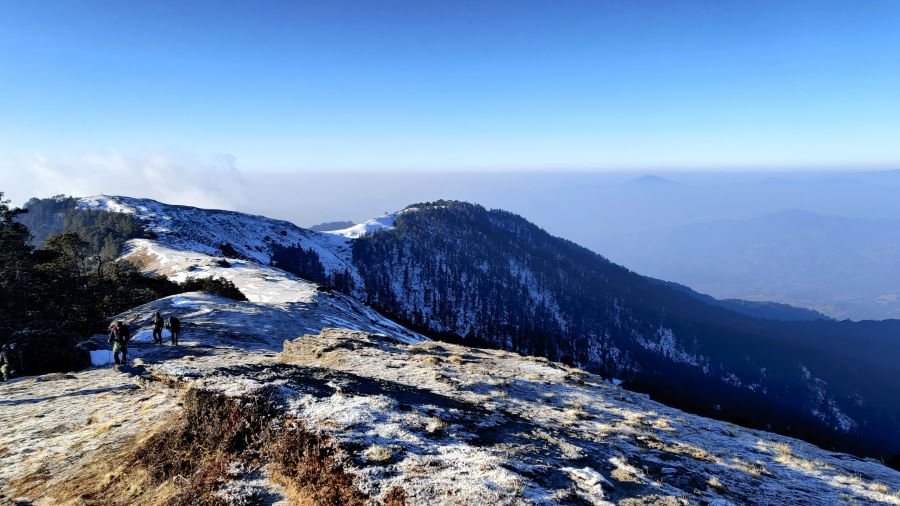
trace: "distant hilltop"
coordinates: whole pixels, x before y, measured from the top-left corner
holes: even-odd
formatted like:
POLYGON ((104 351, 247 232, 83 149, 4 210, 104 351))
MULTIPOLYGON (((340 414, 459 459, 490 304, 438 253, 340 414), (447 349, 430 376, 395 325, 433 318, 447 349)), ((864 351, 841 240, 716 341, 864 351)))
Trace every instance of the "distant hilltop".
POLYGON ((647 174, 631 180, 631 182, 637 184, 655 185, 659 185, 678 184, 674 181, 666 178, 650 174, 647 174))

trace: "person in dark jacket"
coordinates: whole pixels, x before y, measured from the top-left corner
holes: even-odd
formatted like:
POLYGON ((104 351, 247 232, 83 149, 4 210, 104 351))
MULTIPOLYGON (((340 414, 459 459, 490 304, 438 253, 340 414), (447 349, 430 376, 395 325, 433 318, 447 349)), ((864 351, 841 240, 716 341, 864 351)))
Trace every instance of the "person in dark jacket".
POLYGON ((171 345, 178 345, 180 334, 181 327, 180 320, 176 316, 172 315, 169 319, 167 326, 171 336, 171 345))
POLYGON ((113 356, 115 363, 124 365, 127 364, 127 344, 131 337, 130 331, 122 321, 115 321, 110 327, 110 332, 108 340, 109 343, 113 344, 113 356))
POLYGON ((164 320, 159 311, 156 311, 152 319, 153 333, 153 343, 162 345, 163 340, 162 333, 164 326, 164 320))
POLYGON ((0 351, 0 375, 2 375, 2 381, 8 381, 16 372, 12 369, 13 365, 12 360, 13 351, 10 344, 5 344, 0 351))

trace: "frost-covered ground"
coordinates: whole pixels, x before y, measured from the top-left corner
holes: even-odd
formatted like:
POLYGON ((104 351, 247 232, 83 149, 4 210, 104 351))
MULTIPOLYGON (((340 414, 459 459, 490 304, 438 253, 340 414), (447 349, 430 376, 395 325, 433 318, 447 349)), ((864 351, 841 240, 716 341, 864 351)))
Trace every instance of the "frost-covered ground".
MULTIPOLYGON (((180 381, 199 378, 191 372, 198 364, 214 368, 230 365, 244 365, 273 359, 285 341, 308 332, 317 333, 328 327, 354 328, 391 335, 398 342, 417 343, 416 336, 349 298, 316 292, 314 288, 305 301, 282 303, 237 302, 201 293, 190 293, 164 298, 120 315, 135 335, 129 351, 130 368, 99 367, 80 372, 19 379, 0 384, 0 493, 15 497, 21 496, 40 504, 56 504, 45 492, 60 486, 102 452, 111 450, 124 441, 164 425, 178 409, 179 390, 148 389, 138 373, 146 370, 180 381), (154 311, 177 315, 183 321, 183 335, 179 347, 151 344, 151 318, 154 311)), ((230 387, 236 392, 243 392, 250 379, 235 378, 230 387)), ((108 348, 103 335, 94 339, 100 358, 108 348)))
POLYGON ((290 369, 272 368, 257 375, 265 381, 286 381, 281 390, 290 409, 311 426, 323 427, 349 447, 361 449, 358 474, 364 488, 375 495, 396 486, 404 487, 414 503, 479 504, 610 502, 626 504, 664 503, 719 504, 835 504, 843 502, 900 504, 900 473, 873 462, 826 451, 797 440, 692 415, 672 409, 573 368, 507 352, 476 349, 428 341, 413 345, 400 345, 384 337, 330 329, 320 336, 307 336, 286 344, 282 362, 330 372, 330 396, 322 397, 298 387, 290 369), (391 455, 388 460, 367 458, 372 453, 391 455))
MULTIPOLYGON (((271 391, 284 411, 335 442, 356 485, 375 504, 397 486, 405 491, 408 504, 816 504, 900 504, 900 474, 875 462, 825 451, 800 441, 679 412, 571 367, 500 351, 475 349, 430 341, 409 344, 380 334, 322 327, 331 309, 300 314, 198 294, 163 299, 122 316, 144 331, 151 311, 176 312, 188 323, 182 347, 137 343, 132 349, 134 368, 97 368, 73 374, 22 379, 0 386, 0 482, 6 495, 45 504, 57 504, 60 493, 88 467, 126 441, 166 426, 177 412, 180 393, 189 387, 215 391, 238 398, 271 391), (310 334, 282 343, 281 338, 310 327, 310 334)), ((231 474, 219 486, 235 505, 250 497, 269 497, 269 503, 287 503, 265 468, 231 474)))
POLYGON ((347 237, 321 233, 301 228, 289 222, 229 211, 203 209, 165 204, 152 200, 118 196, 97 196, 79 199, 80 208, 134 214, 157 238, 152 242, 176 250, 201 253, 213 256, 222 256, 222 245, 232 248, 238 256, 261 265, 270 265, 275 248, 298 246, 315 251, 328 274, 348 272, 359 282, 358 275, 350 260, 347 237))
MULTIPOLYGON (((233 281, 251 301, 239 302, 199 293, 184 294, 149 303, 120 316, 135 332, 128 368, 98 367, 79 372, 18 379, 0 385, 0 506, 15 498, 37 504, 86 503, 70 486, 99 464, 174 423, 185 388, 209 390, 240 398, 267 392, 287 414, 336 444, 357 488, 376 504, 398 487, 404 490, 409 504, 785 504, 900 504, 900 473, 873 462, 822 450, 801 441, 682 413, 573 368, 505 352, 475 349, 428 341, 351 298, 319 291, 315 285, 268 266, 265 246, 272 233, 300 241, 302 228, 280 235, 280 221, 242 232, 242 219, 224 212, 220 218, 203 218, 206 227, 221 227, 248 255, 223 261, 212 234, 172 224, 171 212, 194 212, 189 208, 158 208, 146 200, 101 198, 85 201, 89 207, 137 213, 161 234, 159 239, 131 241, 127 256, 143 270, 182 279, 188 276, 221 276, 233 281), (185 325, 180 347, 150 343, 150 316, 155 311, 179 316, 185 325)), ((237 461, 220 483, 221 496, 233 504, 288 502, 266 468, 249 468, 237 461)), ((95 339, 97 362, 106 357, 103 335, 95 339)), ((331 235, 335 249, 350 240, 342 235, 331 235)), ((117 477, 101 474, 103 483, 117 477)))

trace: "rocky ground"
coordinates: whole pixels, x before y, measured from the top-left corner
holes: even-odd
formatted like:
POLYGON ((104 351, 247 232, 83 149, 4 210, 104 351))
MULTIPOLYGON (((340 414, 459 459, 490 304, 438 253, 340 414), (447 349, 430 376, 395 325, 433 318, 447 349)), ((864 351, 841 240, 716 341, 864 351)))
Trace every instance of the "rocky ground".
MULTIPOLYGON (((174 276, 213 275, 231 278, 251 301, 242 303, 194 292, 163 299, 120 315, 136 333, 127 367, 100 366, 76 373, 17 379, 0 385, 0 505, 13 504, 448 504, 830 504, 900 504, 900 473, 875 462, 823 450, 804 442, 680 412, 613 385, 602 378, 558 364, 506 352, 476 349, 428 341, 348 297, 319 291, 316 286, 275 269, 231 259, 226 267, 213 256, 146 241, 135 241, 128 257, 146 271, 174 276), (155 310, 180 316, 185 328, 180 347, 150 343, 150 316, 155 310)), ((99 359, 106 344, 100 335, 95 340, 99 359)))
MULTIPOLYGON (((368 331, 328 328, 286 342, 278 337, 300 328, 314 327, 315 316, 305 319, 251 303, 238 303, 198 294, 163 299, 126 315, 141 332, 147 330, 143 316, 156 309, 178 313, 189 323, 182 347, 135 343, 130 367, 102 367, 74 373, 20 379, 0 386, 0 481, 5 499, 38 504, 169 504, 188 480, 182 475, 148 487, 141 477, 115 463, 126 462, 149 439, 177 423, 187 391, 213 392, 220 399, 268 399, 278 414, 269 423, 291 422, 315 434, 335 457, 329 464, 346 472, 361 503, 391 503, 399 494, 407 504, 714 504, 900 504, 900 474, 875 462, 829 452, 796 440, 691 415, 671 409, 573 368, 506 352, 476 349, 428 341, 413 343, 368 331), (119 494, 127 493, 129 480, 134 480, 129 502, 103 493, 105 486, 119 494)), ((214 482, 214 495, 226 504, 283 504, 304 502, 288 492, 266 461, 236 457, 214 482)))

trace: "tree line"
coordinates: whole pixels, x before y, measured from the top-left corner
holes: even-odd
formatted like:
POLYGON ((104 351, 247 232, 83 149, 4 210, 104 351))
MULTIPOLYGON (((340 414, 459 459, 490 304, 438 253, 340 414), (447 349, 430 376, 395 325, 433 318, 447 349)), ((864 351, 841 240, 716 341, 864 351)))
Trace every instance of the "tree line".
POLYGON ((12 207, 0 191, 0 344, 15 343, 21 356, 23 374, 76 370, 89 363, 86 352, 77 352, 78 342, 92 335, 104 332, 110 318, 129 309, 163 297, 189 291, 207 291, 238 300, 247 300, 232 282, 223 279, 191 279, 179 284, 162 276, 145 276, 128 262, 117 260, 128 240, 146 235, 136 218, 128 214, 78 210, 74 199, 61 197, 29 201, 25 209, 12 207), (31 224, 39 232, 34 235, 27 224, 31 224))

